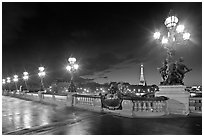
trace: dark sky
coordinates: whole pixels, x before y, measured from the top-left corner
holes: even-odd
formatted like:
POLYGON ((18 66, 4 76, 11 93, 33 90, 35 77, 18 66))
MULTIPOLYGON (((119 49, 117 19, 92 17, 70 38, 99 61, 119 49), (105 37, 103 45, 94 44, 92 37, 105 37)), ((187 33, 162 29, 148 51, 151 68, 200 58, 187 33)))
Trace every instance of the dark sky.
POLYGON ((176 53, 176 57, 184 57, 186 65, 194 70, 187 74, 185 78, 186 85, 202 84, 202 43, 201 39, 202 29, 202 3, 172 3, 168 2, 162 3, 151 3, 147 2, 143 3, 137 2, 129 3, 131 2, 103 3, 79 2, 75 3, 69 2, 64 3, 60 2, 32 3, 14 2, 3 2, 2 7, 2 30, 3 28, 2 37, 2 69, 3 77, 12 76, 15 74, 21 75, 24 70, 37 77, 38 69, 40 65, 44 66, 48 72, 47 79, 51 81, 57 78, 62 78, 69 75, 65 68, 67 64, 67 59, 71 56, 75 56, 81 67, 76 75, 88 78, 95 78, 97 82, 118 81, 126 81, 132 84, 139 84, 140 63, 144 64, 145 77, 148 84, 158 84, 161 80, 157 67, 161 66, 162 62, 166 56, 166 50, 154 42, 152 35, 157 28, 165 28, 163 23, 171 8, 176 13, 181 23, 183 23, 191 34, 191 41, 186 45, 178 46, 176 53), (99 78, 107 75, 108 79, 99 78))

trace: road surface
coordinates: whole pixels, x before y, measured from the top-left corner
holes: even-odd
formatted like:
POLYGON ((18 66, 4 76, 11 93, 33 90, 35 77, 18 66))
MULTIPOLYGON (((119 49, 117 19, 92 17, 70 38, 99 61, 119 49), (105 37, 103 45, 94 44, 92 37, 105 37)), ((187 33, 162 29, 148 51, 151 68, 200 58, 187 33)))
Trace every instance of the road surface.
POLYGON ((10 97, 6 96, 2 96, 2 134, 13 134, 17 135, 24 134, 31 135, 29 134, 40 135, 99 135, 202 135, 202 116, 172 116, 157 118, 126 118, 112 115, 112 114, 92 112, 71 107, 62 107, 41 104, 37 102, 28 101, 10 97))

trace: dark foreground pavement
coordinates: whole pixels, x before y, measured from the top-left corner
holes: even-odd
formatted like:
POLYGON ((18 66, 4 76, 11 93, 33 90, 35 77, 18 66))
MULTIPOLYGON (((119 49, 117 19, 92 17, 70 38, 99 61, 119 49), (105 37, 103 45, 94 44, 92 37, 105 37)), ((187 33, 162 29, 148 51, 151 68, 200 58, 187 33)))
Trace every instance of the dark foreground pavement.
POLYGON ((8 97, 2 96, 2 134, 11 134, 16 135, 25 134, 29 135, 30 134, 39 135, 37 134, 46 135, 63 135, 67 134, 88 135, 202 135, 202 118, 200 115, 180 116, 176 116, 172 115, 164 117, 156 118, 127 118, 116 116, 109 114, 93 112, 79 109, 71 107, 61 108, 56 106, 46 105, 35 102, 27 101, 15 98, 8 97))

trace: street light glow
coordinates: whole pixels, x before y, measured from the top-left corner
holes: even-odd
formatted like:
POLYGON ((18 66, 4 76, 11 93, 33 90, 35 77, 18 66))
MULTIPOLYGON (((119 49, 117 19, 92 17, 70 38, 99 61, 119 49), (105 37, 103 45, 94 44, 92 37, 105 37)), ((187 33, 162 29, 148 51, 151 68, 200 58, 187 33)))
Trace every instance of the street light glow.
POLYGON ((14 75, 13 81, 16 82, 18 81, 18 75, 14 75))
POLYGON ((10 77, 7 77, 7 83, 10 83, 11 82, 10 77))
POLYGON ((72 57, 71 57, 67 60, 71 63, 69 64, 74 64, 76 62, 76 58, 72 57))
POLYGON ((170 28, 175 27, 178 22, 178 18, 175 16, 171 16, 166 19, 164 24, 165 24, 167 28, 170 28))
POLYGON ((28 80, 29 76, 28 75, 24 75, 23 78, 24 80, 28 80))
POLYGON ((167 44, 168 43, 168 39, 164 37, 162 39, 162 44, 167 44))
POLYGON ((155 32, 153 37, 155 38, 153 39, 159 39, 161 34, 159 33, 161 32, 155 32))
POLYGON ((39 71, 44 71, 44 67, 39 67, 39 71))
POLYGON ((43 70, 42 75, 43 76, 47 75, 46 74, 43 70))
POLYGON ((39 77, 43 77, 47 74, 43 71, 38 73, 39 77))
POLYGON ((76 71, 79 67, 79 65, 78 64, 74 64, 74 69, 76 69, 76 71))
POLYGON ((66 68, 68 71, 71 71, 71 66, 68 65, 66 68))
POLYGON ((176 29, 176 30, 178 33, 182 33, 184 31, 185 27, 184 25, 178 25, 176 29))
POLYGON ((23 75, 28 75, 28 72, 23 72, 23 75))
POLYGON ((183 39, 186 40, 190 39, 190 33, 184 33, 183 35, 183 39))
POLYGON ((24 74, 23 78, 24 80, 28 80, 29 76, 28 77, 28 72, 23 72, 23 76, 24 74))
POLYGON ((4 79, 2 79, 2 84, 6 84, 6 80, 4 79))

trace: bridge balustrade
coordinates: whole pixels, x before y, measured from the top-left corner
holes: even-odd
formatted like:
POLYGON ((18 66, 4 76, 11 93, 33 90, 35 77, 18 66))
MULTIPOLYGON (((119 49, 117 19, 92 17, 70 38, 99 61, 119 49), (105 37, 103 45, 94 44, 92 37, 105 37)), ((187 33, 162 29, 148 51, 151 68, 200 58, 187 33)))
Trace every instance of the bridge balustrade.
POLYGON ((189 99, 189 104, 190 112, 198 113, 202 113, 202 97, 194 97, 189 99))

